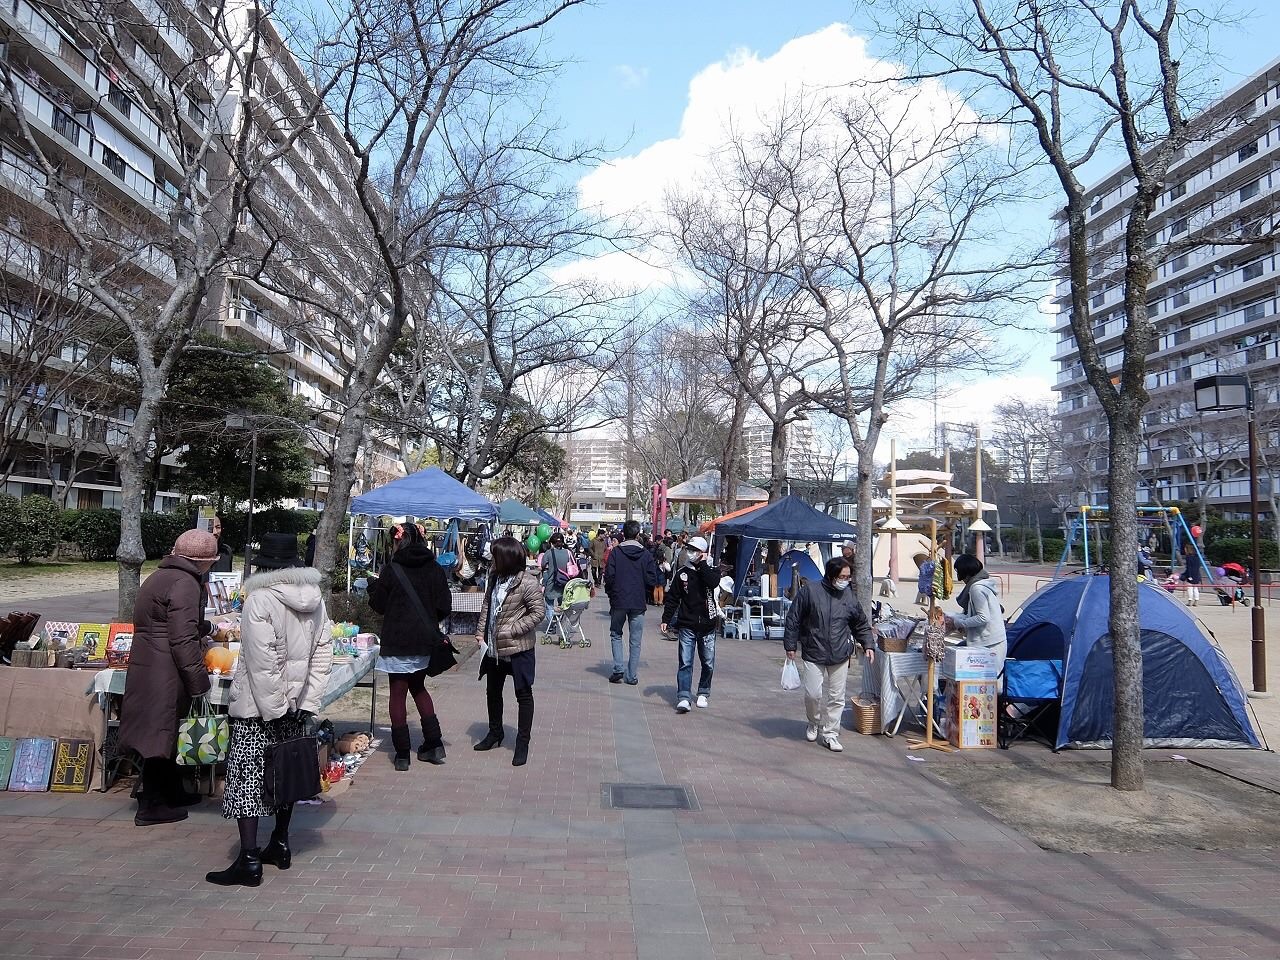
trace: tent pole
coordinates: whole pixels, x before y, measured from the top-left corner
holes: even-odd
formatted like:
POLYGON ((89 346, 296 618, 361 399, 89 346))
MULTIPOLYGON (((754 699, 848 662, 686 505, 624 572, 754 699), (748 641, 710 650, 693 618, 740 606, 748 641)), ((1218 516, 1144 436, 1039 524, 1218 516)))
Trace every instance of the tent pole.
POLYGON ((349 553, 346 559, 346 592, 349 594, 351 590, 351 575, 350 552, 352 544, 354 525, 354 515, 349 515, 348 549, 349 553))

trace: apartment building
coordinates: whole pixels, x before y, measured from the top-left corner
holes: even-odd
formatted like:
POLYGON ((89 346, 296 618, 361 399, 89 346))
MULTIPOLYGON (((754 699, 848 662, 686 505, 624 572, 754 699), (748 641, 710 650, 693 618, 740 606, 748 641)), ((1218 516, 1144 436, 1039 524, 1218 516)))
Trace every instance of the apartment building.
MULTIPOLYGON (((211 13, 194 0, 133 0, 118 9, 118 53, 142 79, 184 78, 177 115, 184 129, 178 144, 106 58, 92 24, 72 21, 54 4, 15 0, 0 9, 4 59, 28 126, 65 181, 75 184, 75 203, 92 205, 91 223, 118 223, 139 235, 166 228, 180 192, 178 183, 192 164, 189 143, 201 141, 212 122, 229 131, 250 123, 269 140, 289 124, 310 92, 304 75, 270 22, 263 24, 265 55, 246 90, 220 88, 217 45, 208 25, 211 13)), ((19 129, 14 111, 0 109, 0 353, 7 362, 0 374, 0 418, 25 418, 36 426, 6 459, 0 490, 17 495, 49 492, 71 507, 119 507, 119 479, 110 452, 133 420, 127 396, 107 390, 121 363, 93 338, 94 309, 73 302, 74 280, 58 251, 45 242, 57 197, 19 129), (75 389, 93 392, 92 402, 79 403, 70 390, 53 394, 31 369, 35 359, 54 372, 81 365, 93 370, 75 389), (45 356, 29 348, 51 326, 61 326, 62 341, 45 356), (65 335, 71 317, 84 327, 84 337, 65 335)), ((286 379, 290 390, 317 411, 306 435, 316 461, 305 505, 321 503, 329 485, 322 454, 341 417, 333 399, 382 314, 382 305, 370 296, 343 225, 352 222, 351 158, 331 119, 323 115, 255 187, 252 215, 243 220, 246 257, 211 289, 206 305, 206 329, 255 342, 286 379), (253 265, 254 243, 273 242, 270 279, 253 265), (308 290, 307 305, 290 295, 291 285, 308 290), (311 301, 327 299, 331 307, 323 317, 311 301)), ((174 263, 142 242, 121 258, 124 275, 115 281, 129 296, 163 298, 175 282, 174 263)), ((173 509, 180 498, 171 488, 178 465, 170 457, 160 464, 148 509, 173 509)), ((378 445, 363 458, 370 483, 401 474, 394 449, 378 445)), ((196 171, 192 190, 204 200, 227 158, 215 150, 196 171)), ((249 25, 249 6, 227 13, 249 25)), ((191 227, 190 215, 179 213, 178 229, 191 227)))
MULTIPOLYGON (((820 480, 830 456, 824 461, 822 452, 818 448, 809 420, 798 420, 787 426, 787 451, 786 478, 800 480, 820 480)), ((748 475, 754 483, 765 487, 772 474, 772 455, 771 448, 772 426, 767 420, 749 421, 743 428, 742 443, 747 465, 748 475)))
MULTIPOLYGON (((1150 288, 1148 308, 1158 327, 1158 341, 1148 360, 1147 387, 1151 394, 1140 457, 1139 503, 1205 500, 1229 517, 1248 516, 1249 502, 1245 414, 1196 414, 1191 385, 1196 378, 1221 372, 1246 373, 1252 380, 1261 420, 1264 498, 1280 473, 1280 422, 1267 424, 1266 411, 1280 409, 1280 261, 1273 243, 1211 243, 1161 256, 1168 243, 1209 227, 1214 237, 1260 238, 1274 229, 1280 185, 1280 63, 1274 62, 1226 94, 1201 118, 1212 123, 1214 135, 1188 147, 1172 169, 1151 220, 1148 246, 1159 260, 1150 288)), ((1106 504, 1107 421, 1087 383, 1071 329, 1069 285, 1064 275, 1056 283, 1056 388, 1063 443, 1063 474, 1089 503, 1106 504)), ((1119 369, 1124 326, 1122 239, 1135 184, 1120 170, 1093 185, 1087 223, 1090 255, 1090 307, 1099 346, 1109 369, 1119 369)), ((1056 237, 1065 244, 1066 225, 1059 221, 1056 237)))
MULTIPOLYGON (((626 519, 627 489, 625 446, 620 424, 567 435, 563 440, 567 455, 561 500, 569 505, 564 518, 574 524, 594 525, 598 523, 617 524, 626 519)), ((642 510, 635 513, 642 518, 642 510)))

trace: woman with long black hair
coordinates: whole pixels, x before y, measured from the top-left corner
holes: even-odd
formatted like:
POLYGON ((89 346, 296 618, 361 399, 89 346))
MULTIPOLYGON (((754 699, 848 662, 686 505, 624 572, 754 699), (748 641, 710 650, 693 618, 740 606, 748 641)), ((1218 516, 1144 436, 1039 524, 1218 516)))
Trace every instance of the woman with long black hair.
POLYGON ((411 739, 408 724, 407 699, 411 695, 420 718, 423 739, 417 759, 437 765, 445 762, 446 757, 439 720, 431 696, 424 685, 431 653, 446 640, 439 624, 452 613, 452 599, 446 576, 416 524, 406 523, 393 527, 395 551, 379 577, 370 584, 368 594, 371 607, 384 616, 377 670, 387 674, 390 688, 388 703, 396 771, 408 771, 410 763, 411 739))
POLYGON ((532 689, 535 672, 535 647, 538 627, 547 611, 543 588, 536 570, 527 570, 525 547, 513 537, 506 536, 492 542, 493 567, 483 606, 484 612, 476 640, 482 651, 479 676, 485 678, 489 731, 473 748, 477 751, 487 751, 501 744, 504 738, 503 717, 503 690, 507 676, 512 678, 518 710, 516 743, 512 764, 519 767, 527 762, 534 710, 532 689))

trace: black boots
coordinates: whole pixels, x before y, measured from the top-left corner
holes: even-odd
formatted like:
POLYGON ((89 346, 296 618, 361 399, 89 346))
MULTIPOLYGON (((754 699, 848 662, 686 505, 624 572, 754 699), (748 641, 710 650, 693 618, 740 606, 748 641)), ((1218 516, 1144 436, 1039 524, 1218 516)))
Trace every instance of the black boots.
POLYGON ((291 851, 289 844, 287 832, 283 833, 277 828, 272 834, 268 844, 261 852, 259 859, 262 864, 270 864, 281 870, 288 870, 291 866, 291 851))
POLYGON ((221 886, 230 886, 239 885, 253 887, 261 886, 262 878, 262 860, 257 849, 242 849, 240 854, 226 870, 206 873, 206 881, 221 886))
POLYGON ((437 765, 444 764, 446 756, 442 738, 441 728, 437 716, 433 715, 422 719, 423 743, 417 754, 419 760, 437 765))
POLYGON ((393 726, 391 730, 394 753, 394 767, 396 771, 407 771, 410 766, 410 749, 411 745, 408 725, 404 726, 393 726))
POLYGON ((527 762, 532 725, 534 714, 534 702, 531 688, 524 688, 516 687, 515 692, 517 703, 517 734, 512 764, 514 766, 522 766, 527 762))
POLYGON ((512 762, 512 766, 523 766, 527 762, 530 737, 526 734, 521 734, 517 736, 512 762))
POLYGON ((501 728, 495 730, 491 728, 487 735, 480 741, 474 745, 473 749, 477 751, 486 751, 498 746, 503 742, 504 734, 501 728))

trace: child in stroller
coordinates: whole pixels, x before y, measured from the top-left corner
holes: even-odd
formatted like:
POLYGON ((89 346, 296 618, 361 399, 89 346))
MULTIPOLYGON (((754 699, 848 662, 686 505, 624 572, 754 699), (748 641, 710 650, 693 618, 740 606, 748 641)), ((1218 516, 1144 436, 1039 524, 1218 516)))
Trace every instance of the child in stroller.
POLYGON ((565 584, 560 602, 552 608, 552 615, 542 639, 543 644, 558 643, 562 649, 567 649, 579 643, 584 648, 591 646, 591 641, 585 634, 581 622, 583 613, 588 609, 591 598, 591 584, 580 576, 570 580, 565 584))

